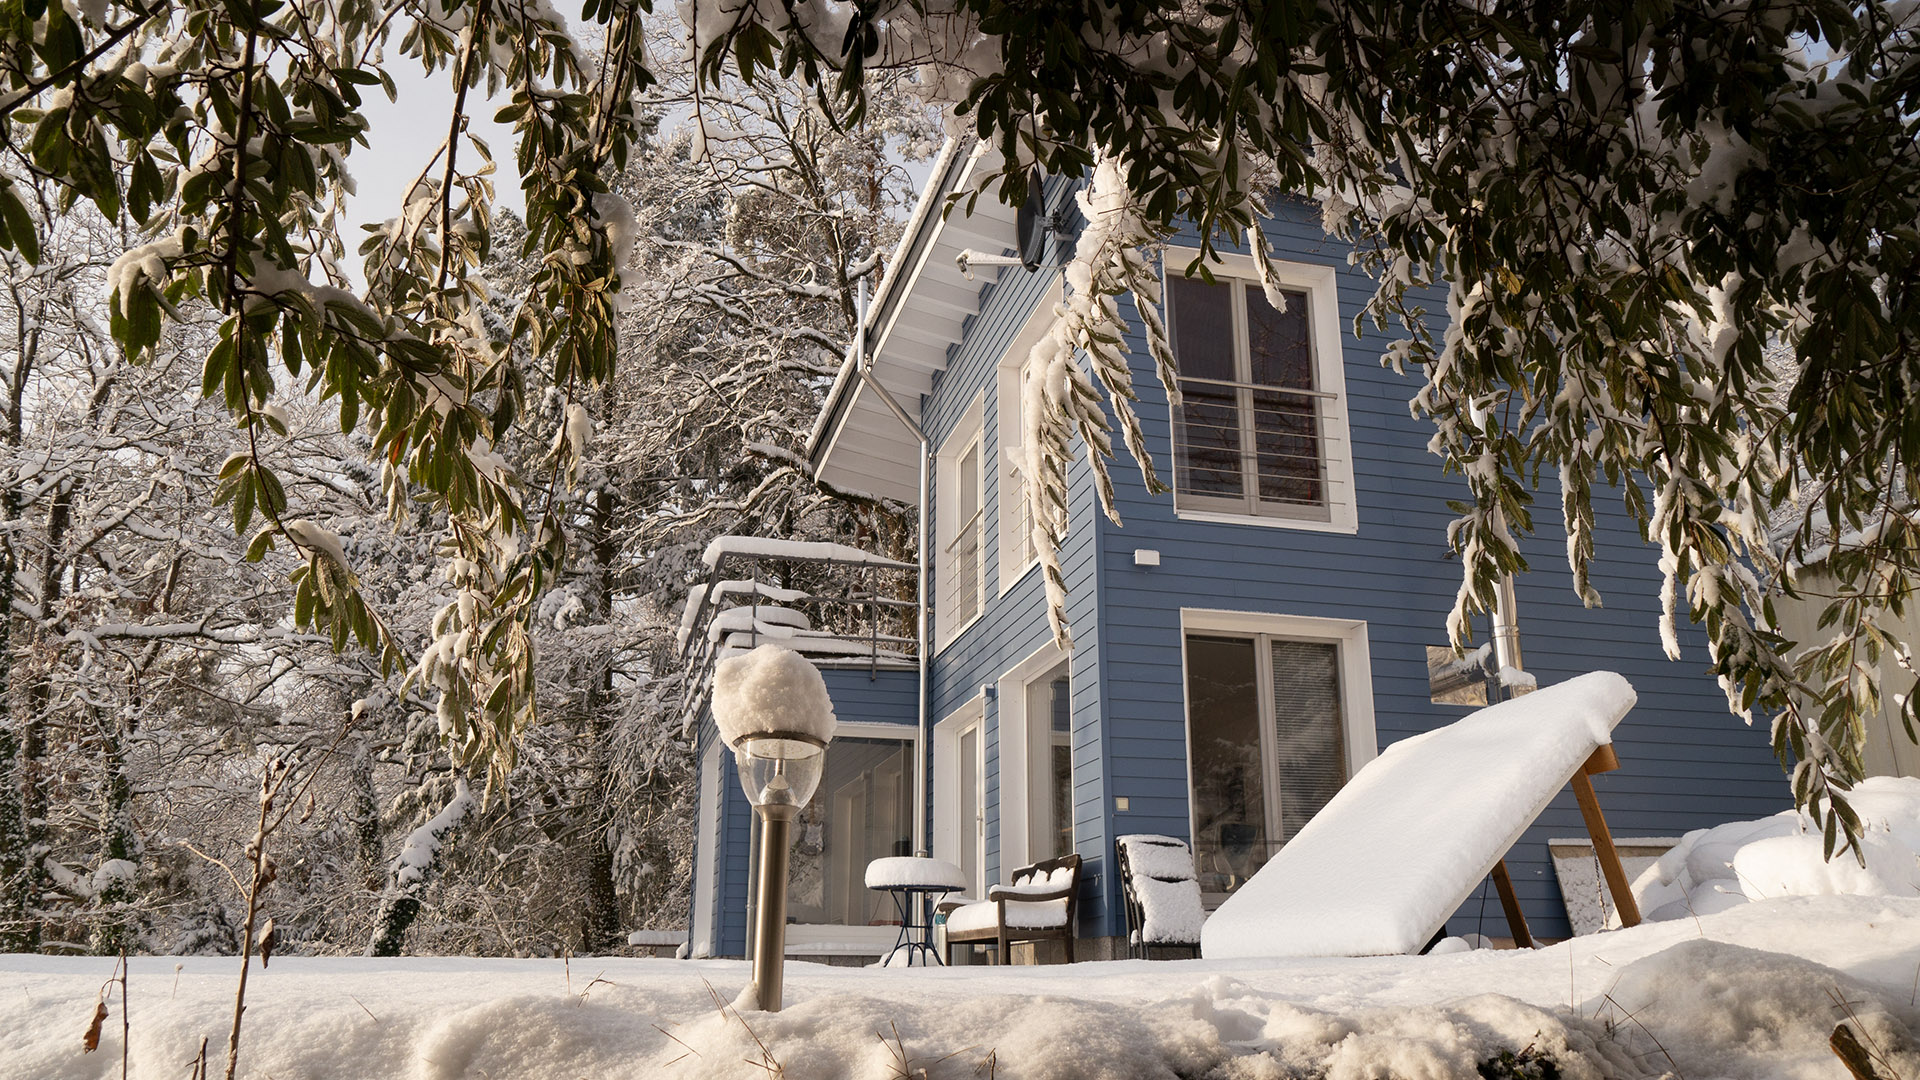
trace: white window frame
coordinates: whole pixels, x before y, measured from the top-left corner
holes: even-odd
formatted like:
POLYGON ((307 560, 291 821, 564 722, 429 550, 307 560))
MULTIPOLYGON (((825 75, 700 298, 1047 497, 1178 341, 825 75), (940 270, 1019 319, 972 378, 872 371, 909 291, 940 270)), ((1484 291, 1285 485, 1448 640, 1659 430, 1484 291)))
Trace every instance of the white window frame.
POLYGON ((984 423, 985 398, 984 391, 973 400, 937 453, 937 500, 935 549, 932 563, 936 581, 935 599, 936 651, 946 647, 984 615, 987 598, 985 578, 987 492, 984 423), (978 537, 974 580, 975 600, 972 612, 958 623, 951 617, 960 598, 958 577, 952 572, 951 550, 960 537, 962 525, 969 525, 978 537), (966 523, 955 520, 953 511, 958 505, 961 463, 968 454, 976 457, 976 514, 966 523))
MULTIPOLYGON (((1262 636, 1295 641, 1332 643, 1338 647, 1343 735, 1348 779, 1378 754, 1366 621, 1214 609, 1181 608, 1181 668, 1183 739, 1190 837, 1194 837, 1198 826, 1194 816, 1192 762, 1188 749, 1192 744, 1192 722, 1188 697, 1187 638, 1192 635, 1262 636)), ((1276 803, 1272 800, 1277 765, 1270 741, 1274 736, 1272 677, 1266 674, 1260 687, 1261 731, 1268 837, 1277 836, 1276 803)))
POLYGON ((1052 327, 1061 295, 1060 276, 1056 276, 1002 357, 997 369, 995 415, 997 453, 990 463, 997 471, 996 528, 998 551, 998 593, 1003 596, 1039 564, 1037 549, 1032 544, 1025 478, 1019 463, 1024 437, 1024 383, 1031 351, 1052 327))
MULTIPOLYGON (((918 761, 918 731, 913 725, 866 721, 840 721, 834 726, 834 739, 861 739, 902 743, 906 750, 907 769, 902 779, 908 787, 912 787, 912 763, 918 761)), ((757 868, 760 858, 758 847, 759 839, 763 834, 756 828, 753 849, 750 853, 751 864, 757 868)), ((820 927, 831 928, 846 925, 831 923, 794 923, 790 926, 820 927)), ((832 821, 832 807, 827 808, 828 822, 832 821)), ((909 831, 911 828, 911 805, 909 805, 909 831)), ((816 797, 824 799, 828 796, 823 792, 816 797)), ((864 866, 856 870, 863 874, 864 866)))
POLYGON ((1051 724, 1035 724, 1030 714, 1029 697, 1036 684, 1067 662, 1068 655, 1050 641, 1017 663, 999 678, 996 691, 1000 786, 1000 862, 1005 867, 1021 867, 1039 860, 1033 857, 1038 839, 1035 830, 1040 816, 1036 811, 1050 775, 1051 724))
MULTIPOLYGON (((1178 413, 1169 402, 1169 415, 1175 511, 1179 519, 1353 534, 1358 531, 1347 392, 1344 377, 1344 352, 1335 267, 1276 260, 1270 262, 1277 285, 1307 292, 1316 389, 1332 395, 1322 400, 1321 425, 1322 484, 1327 498, 1327 518, 1291 516, 1277 508, 1271 513, 1251 513, 1181 506, 1178 413)), ((1251 256, 1221 254, 1209 265, 1217 281, 1242 283, 1260 289, 1259 273, 1251 256)), ((1179 275, 1202 254, 1196 248, 1168 247, 1163 255, 1163 275, 1179 275)), ((1247 320, 1241 299, 1234 300, 1236 357, 1243 357, 1247 347, 1247 320)))
POLYGON ((931 830, 932 856, 962 867, 961 846, 968 839, 960 821, 959 781, 961 773, 959 755, 962 735, 969 729, 978 729, 976 768, 981 823, 972 838, 980 880, 968 884, 968 894, 976 899, 985 898, 986 850, 984 820, 986 812, 986 749, 985 694, 983 690, 935 724, 932 733, 933 757, 933 818, 931 830))
POLYGON ((717 947, 717 914, 716 895, 719 885, 718 847, 724 774, 720 759, 723 743, 716 735, 702 756, 700 767, 700 794, 696 812, 697 829, 695 845, 695 886, 693 899, 691 956, 698 958, 712 957, 717 947))

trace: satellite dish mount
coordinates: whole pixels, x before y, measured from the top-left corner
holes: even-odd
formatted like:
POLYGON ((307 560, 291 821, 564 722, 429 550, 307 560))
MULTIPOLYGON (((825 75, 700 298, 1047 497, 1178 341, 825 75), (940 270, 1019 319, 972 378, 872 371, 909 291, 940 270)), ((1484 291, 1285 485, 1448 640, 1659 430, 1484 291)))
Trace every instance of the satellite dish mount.
POLYGON ((1039 270, 1047 237, 1058 232, 1061 225, 1053 215, 1045 213, 1045 195, 1039 170, 1035 168, 1029 172, 1026 196, 1017 212, 1016 229, 1020 265, 1030 273, 1039 270))
POLYGON ((1026 196, 1016 213, 1016 256, 1008 256, 978 252, 970 249, 960 252, 956 261, 963 275, 971 280, 973 267, 1018 265, 1030 273, 1042 268, 1046 241, 1050 235, 1057 235, 1064 229, 1059 215, 1045 213, 1045 196, 1040 173, 1037 168, 1029 172, 1026 196))

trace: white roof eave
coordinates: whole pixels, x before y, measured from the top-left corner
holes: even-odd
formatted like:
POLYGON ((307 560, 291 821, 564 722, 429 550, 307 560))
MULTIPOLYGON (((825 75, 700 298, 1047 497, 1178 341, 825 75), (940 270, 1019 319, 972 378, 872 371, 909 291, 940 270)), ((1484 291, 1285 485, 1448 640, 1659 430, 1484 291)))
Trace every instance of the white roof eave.
MULTIPOLYGON (((965 220, 964 228, 948 229, 949 217, 941 211, 947 192, 961 191, 997 166, 998 155, 975 147, 951 183, 944 182, 958 150, 951 142, 941 155, 867 315, 872 373, 916 424, 920 423, 921 399, 946 363, 944 354, 929 364, 928 341, 960 342, 968 318, 978 313, 979 290, 998 276, 998 268, 981 269, 973 281, 963 278, 955 261, 962 250, 981 250, 981 236, 1002 238, 1002 251, 1015 247, 1015 211, 983 193, 968 216, 963 201, 952 209, 954 221, 965 220), (972 296, 971 305, 955 298, 972 296)), ((816 479, 839 487, 912 504, 918 498, 917 440, 858 373, 852 351, 843 362, 807 446, 816 479), (857 431, 858 440, 844 437, 857 431)))

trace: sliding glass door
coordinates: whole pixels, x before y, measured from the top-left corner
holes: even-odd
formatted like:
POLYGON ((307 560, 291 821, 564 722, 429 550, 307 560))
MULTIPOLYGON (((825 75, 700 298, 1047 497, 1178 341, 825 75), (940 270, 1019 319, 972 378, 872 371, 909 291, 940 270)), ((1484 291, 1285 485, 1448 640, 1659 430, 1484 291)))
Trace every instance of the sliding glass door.
POLYGON ((1190 800, 1194 847, 1203 890, 1217 899, 1235 890, 1332 798, 1348 776, 1340 675, 1340 644, 1333 642, 1289 639, 1266 634, 1190 633, 1185 639, 1190 800))

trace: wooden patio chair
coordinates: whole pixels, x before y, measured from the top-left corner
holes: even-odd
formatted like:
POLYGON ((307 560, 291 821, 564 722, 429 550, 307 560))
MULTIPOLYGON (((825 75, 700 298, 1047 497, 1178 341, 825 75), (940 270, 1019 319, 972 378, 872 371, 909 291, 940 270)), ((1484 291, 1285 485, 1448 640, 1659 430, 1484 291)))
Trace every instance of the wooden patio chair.
POLYGON ((1067 962, 1073 963, 1077 918, 1077 897, 1082 859, 1077 853, 1020 868, 1012 874, 1010 884, 992 886, 986 901, 967 903, 948 901, 936 908, 946 914, 945 959, 951 965, 954 945, 994 946, 995 964, 1010 963, 1008 948, 1014 943, 1059 940, 1064 943, 1067 962))
POLYGON ((1127 917, 1129 956, 1149 960, 1152 948, 1185 948, 1200 957, 1201 929, 1205 916, 1191 851, 1185 841, 1161 835, 1133 834, 1116 838, 1116 864, 1122 881, 1124 909, 1127 917))

